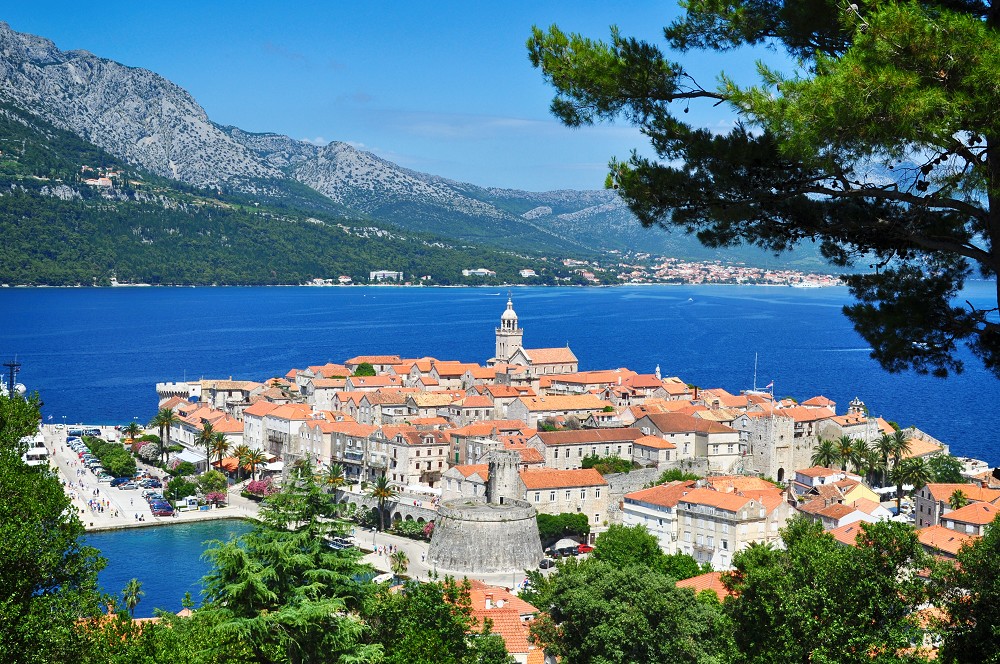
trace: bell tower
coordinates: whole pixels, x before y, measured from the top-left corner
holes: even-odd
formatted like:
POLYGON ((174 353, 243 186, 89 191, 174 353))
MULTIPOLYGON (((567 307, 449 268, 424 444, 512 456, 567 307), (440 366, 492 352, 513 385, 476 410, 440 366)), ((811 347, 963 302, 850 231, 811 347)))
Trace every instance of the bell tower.
POLYGON ((499 363, 506 363, 522 345, 523 330, 518 325, 518 318, 513 309, 512 300, 509 294, 506 310, 501 315, 500 327, 496 328, 496 349, 495 360, 499 363))

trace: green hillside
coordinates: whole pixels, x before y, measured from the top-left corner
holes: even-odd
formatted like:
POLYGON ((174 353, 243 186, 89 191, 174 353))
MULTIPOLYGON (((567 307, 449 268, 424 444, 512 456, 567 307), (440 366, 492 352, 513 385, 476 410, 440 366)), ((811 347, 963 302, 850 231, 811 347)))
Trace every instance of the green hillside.
POLYGON ((532 258, 475 247, 456 247, 439 238, 340 216, 334 203, 297 183, 261 183, 262 195, 255 197, 219 192, 209 193, 132 170, 105 152, 58 128, 11 108, 0 106, 0 226, 5 241, 0 246, 0 282, 10 284, 88 285, 110 283, 112 276, 123 282, 162 284, 285 284, 346 275, 365 283, 371 270, 385 269, 404 272, 406 279, 430 274, 434 283, 482 283, 462 277, 462 268, 485 267, 497 271, 496 282, 517 280, 517 270, 537 264, 532 258), (81 182, 103 168, 124 171, 114 190, 104 192, 81 182), (82 172, 82 165, 95 170, 82 172))

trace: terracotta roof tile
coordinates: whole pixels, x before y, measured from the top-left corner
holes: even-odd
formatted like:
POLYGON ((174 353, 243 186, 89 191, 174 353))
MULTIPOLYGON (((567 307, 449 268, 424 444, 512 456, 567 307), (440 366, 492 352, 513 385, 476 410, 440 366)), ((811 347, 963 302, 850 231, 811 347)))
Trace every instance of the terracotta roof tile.
POLYGON ((934 525, 917 530, 917 537, 921 544, 929 549, 945 552, 953 556, 957 554, 963 545, 967 542, 978 539, 976 536, 958 532, 947 528, 941 525, 934 525))
POLYGON ((598 471, 592 469, 561 470, 545 469, 520 471, 520 477, 527 490, 533 490, 596 486, 607 486, 607 483, 598 471))
POLYGON ((540 432, 536 435, 546 447, 552 446, 582 444, 617 442, 632 442, 644 437, 641 430, 633 428, 609 428, 605 429, 586 429, 540 432))
POLYGON ((524 353, 531 361, 533 365, 544 364, 557 364, 574 363, 578 361, 576 357, 569 347, 558 347, 556 348, 522 349, 524 353))
POLYGON ((676 449, 676 445, 670 442, 655 436, 642 436, 634 441, 634 445, 654 449, 676 449))
POLYGON ((680 413, 658 413, 645 416, 661 431, 667 433, 687 433, 691 432, 710 433, 735 433, 736 430, 717 422, 706 420, 680 413))
POLYGON ((583 394, 581 395, 557 395, 533 397, 523 397, 518 398, 527 408, 531 412, 560 411, 589 410, 600 410, 612 404, 602 400, 591 394, 583 394))
POLYGON ((710 572, 676 582, 676 586, 680 588, 691 588, 697 594, 703 591, 708 590, 713 592, 719 597, 720 601, 726 597, 733 594, 726 588, 721 579, 723 572, 710 572))
POLYGON ((681 498, 695 486, 695 481, 678 481, 628 493, 623 497, 628 501, 637 501, 667 507, 676 507, 681 498))
POLYGON ((974 502, 959 509, 951 511, 945 514, 942 519, 976 525, 986 525, 993 522, 1000 509, 988 502, 974 502))

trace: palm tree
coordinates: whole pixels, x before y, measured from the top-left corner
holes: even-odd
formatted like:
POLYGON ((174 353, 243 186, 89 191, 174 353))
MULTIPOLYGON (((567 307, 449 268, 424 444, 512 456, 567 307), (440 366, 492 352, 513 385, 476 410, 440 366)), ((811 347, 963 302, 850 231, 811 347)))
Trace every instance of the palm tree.
POLYGON ((149 426, 158 428, 160 432, 160 442, 159 446, 160 450, 161 464, 165 463, 166 452, 169 447, 169 438, 170 428, 174 425, 179 423, 179 419, 174 411, 168 408, 161 408, 151 421, 149 426))
POLYGON ((238 478, 242 477, 244 459, 250 451, 250 448, 245 444, 241 444, 231 449, 231 455, 237 459, 238 463, 237 470, 238 478))
POLYGON ((384 523, 385 517, 385 506, 387 502, 395 497, 397 493, 396 488, 389 482, 385 473, 383 472, 378 477, 370 491, 369 495, 377 500, 377 507, 379 514, 380 531, 384 531, 385 527, 384 523))
POLYGON ((924 459, 919 457, 902 459, 894 465, 890 473, 890 477, 897 487, 897 515, 900 511, 904 483, 912 486, 914 491, 924 487, 933 477, 933 471, 924 459))
POLYGON ((122 591, 123 602, 129 612, 130 616, 134 618, 134 610, 141 598, 145 593, 141 588, 143 584, 135 578, 131 578, 126 584, 122 591))
POLYGON ((407 554, 401 548, 392 553, 389 557, 390 568, 396 577, 400 577, 405 574, 408 568, 409 560, 407 554))
POLYGON ((876 442, 875 447, 881 455, 881 469, 880 480, 884 487, 886 482, 889 468, 889 459, 894 456, 896 448, 895 440, 893 435, 884 432, 876 442))
POLYGON ((238 462, 242 465, 246 465, 250 467, 251 477, 252 480, 256 478, 255 473, 257 466, 266 463, 267 459, 262 450, 257 449, 253 449, 248 451, 244 457, 238 462))
POLYGON ((901 458, 910 451, 911 444, 910 439, 904 430, 896 430, 892 436, 892 456, 895 463, 899 463, 901 458))
POLYGON ((820 439, 811 458, 811 463, 815 466, 830 467, 836 463, 839 458, 834 441, 826 439, 820 439))
POLYGON ((969 504, 969 499, 965 493, 960 489, 956 489, 951 495, 948 502, 949 506, 952 510, 957 510, 969 504))
POLYGON ((127 425, 123 429, 123 433, 130 439, 134 441, 143 433, 143 428, 135 420, 127 425))
POLYGON ((865 472, 866 481, 873 486, 875 485, 875 478, 883 478, 886 470, 880 450, 875 446, 866 444, 864 449, 862 461, 865 472))
POLYGON ((212 424, 205 422, 202 427, 202 429, 198 436, 198 443, 204 446, 206 453, 206 465, 205 472, 211 470, 211 462, 213 438, 215 434, 214 428, 212 424))
POLYGON ((231 449, 231 446, 224 432, 214 432, 211 443, 211 454, 216 457, 219 463, 220 469, 222 464, 222 460, 228 455, 231 449))
POLYGON ((328 467, 324 478, 327 484, 332 485, 334 492, 346 483, 344 468, 340 463, 333 463, 328 467))
POLYGON ((847 435, 843 435, 834 443, 838 457, 841 463, 841 470, 846 472, 849 465, 856 465, 857 459, 857 443, 859 442, 847 435))

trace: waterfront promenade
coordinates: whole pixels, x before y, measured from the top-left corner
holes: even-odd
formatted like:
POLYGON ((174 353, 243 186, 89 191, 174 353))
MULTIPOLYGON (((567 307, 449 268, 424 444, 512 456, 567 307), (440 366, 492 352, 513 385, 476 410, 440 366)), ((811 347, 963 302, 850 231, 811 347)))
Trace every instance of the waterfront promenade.
MULTIPOLYGON (((230 518, 256 519, 258 514, 258 504, 239 495, 238 485, 230 488, 228 495, 228 506, 209 510, 177 511, 173 517, 157 517, 152 515, 149 505, 142 496, 142 490, 124 490, 110 487, 108 483, 99 483, 93 474, 81 464, 76 453, 66 445, 67 429, 57 429, 55 425, 42 425, 42 431, 50 456, 50 464, 65 483, 65 488, 87 531, 97 531, 151 526, 230 518), (89 501, 104 501, 103 511, 92 508, 89 501)), ((167 475, 164 471, 137 460, 138 467, 161 479, 167 475)), ((115 439, 113 427, 100 427, 104 439, 115 439)))
MULTIPOLYGON (((139 490, 122 490, 110 487, 108 483, 98 483, 96 477, 80 463, 75 452, 66 446, 66 429, 57 429, 55 425, 42 425, 42 431, 50 456, 50 464, 66 484, 65 488, 87 531, 91 532, 167 525, 228 518, 257 519, 259 503, 239 496, 239 484, 230 488, 227 507, 203 511, 178 512, 172 517, 155 517, 139 490), (107 501, 103 511, 93 510, 89 504, 90 500, 107 501)), ((381 572, 391 572, 387 547, 392 546, 405 552, 409 560, 406 576, 421 581, 430 580, 436 573, 440 578, 450 575, 460 579, 465 575, 492 585, 515 588, 525 579, 524 571, 489 574, 466 575, 437 567, 434 561, 428 559, 429 542, 415 540, 388 533, 353 526, 353 538, 359 548, 368 552, 362 560, 381 572)), ((162 469, 156 468, 137 460, 138 467, 161 479, 166 475, 162 469)), ((100 427, 104 438, 114 438, 114 427, 100 427)), ((403 495, 402 500, 407 505, 417 498, 403 495)))

